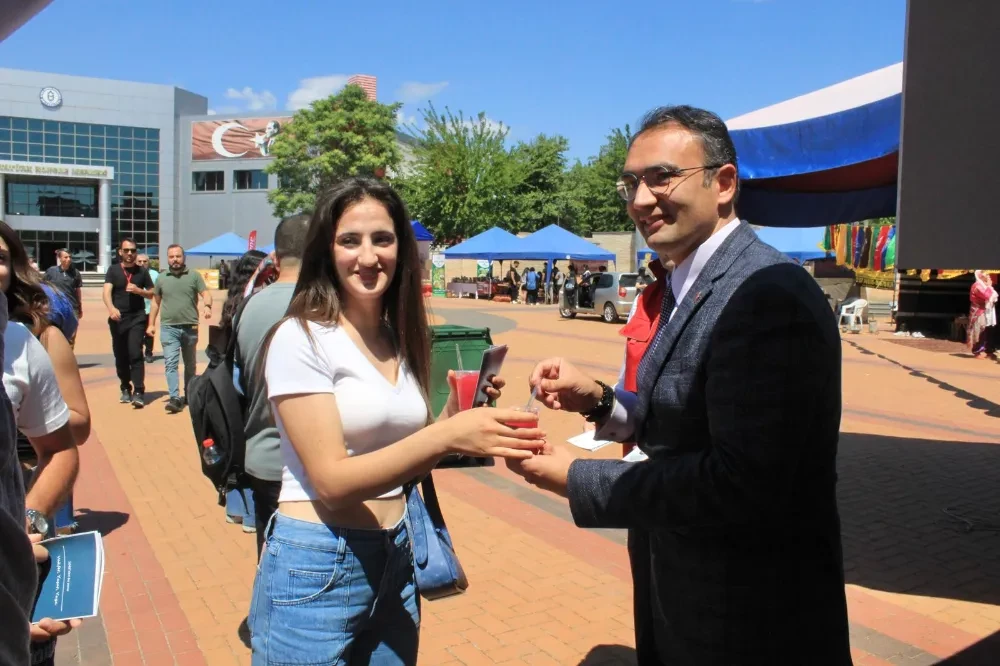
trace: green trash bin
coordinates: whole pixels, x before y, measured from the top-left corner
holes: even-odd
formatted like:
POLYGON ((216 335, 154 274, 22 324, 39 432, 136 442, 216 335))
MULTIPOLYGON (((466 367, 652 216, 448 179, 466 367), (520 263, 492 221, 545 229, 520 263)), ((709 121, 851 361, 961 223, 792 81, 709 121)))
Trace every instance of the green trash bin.
MULTIPOLYGON (((482 354, 492 345, 492 341, 489 328, 479 328, 451 325, 431 326, 431 357, 430 396, 432 411, 435 416, 443 410, 449 394, 447 375, 448 370, 458 370, 458 353, 461 354, 463 368, 467 370, 478 370, 482 361, 482 354)), ((440 462, 438 468, 454 467, 489 466, 494 464, 493 458, 473 458, 462 456, 449 456, 440 462)))

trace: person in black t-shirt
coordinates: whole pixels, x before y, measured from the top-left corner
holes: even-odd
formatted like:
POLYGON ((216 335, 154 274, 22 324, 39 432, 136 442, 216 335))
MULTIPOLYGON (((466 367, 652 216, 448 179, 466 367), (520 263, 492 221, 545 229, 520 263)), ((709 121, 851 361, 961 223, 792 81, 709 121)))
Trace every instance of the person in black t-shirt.
POLYGON ((71 300, 78 319, 82 317, 82 277, 80 271, 72 265, 72 258, 68 250, 64 248, 57 251, 57 265, 49 267, 45 272, 45 278, 49 283, 63 291, 71 300))
POLYGON ((121 386, 121 403, 130 403, 137 409, 144 407, 144 368, 142 347, 146 329, 145 298, 151 298, 154 286, 148 271, 136 264, 137 246, 131 238, 123 238, 118 251, 121 261, 107 269, 103 291, 103 301, 109 312, 109 324, 117 373, 121 386))

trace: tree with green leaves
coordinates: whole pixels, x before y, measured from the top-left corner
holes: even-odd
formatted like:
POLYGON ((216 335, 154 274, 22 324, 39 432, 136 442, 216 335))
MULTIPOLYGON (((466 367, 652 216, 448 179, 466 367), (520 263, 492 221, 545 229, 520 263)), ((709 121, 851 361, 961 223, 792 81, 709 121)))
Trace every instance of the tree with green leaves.
POLYGON ((450 244, 497 226, 508 228, 517 210, 516 194, 518 185, 517 166, 505 146, 507 128, 488 119, 484 113, 479 113, 474 120, 446 109, 439 113, 431 103, 428 108, 421 111, 424 123, 422 128, 411 127, 407 128, 414 141, 412 148, 414 159, 408 170, 393 181, 402 193, 413 216, 432 232, 439 242, 450 244))
POLYGON ((511 223, 510 231, 535 231, 551 224, 567 225, 570 221, 569 208, 564 185, 567 160, 565 154, 570 144, 565 137, 539 135, 529 143, 521 142, 510 151, 515 166, 517 182, 515 189, 516 214, 511 223))
POLYGON ((585 164, 578 161, 566 174, 565 197, 572 222, 569 226, 576 234, 587 236, 594 232, 633 231, 633 224, 627 214, 625 206, 616 191, 615 184, 623 169, 631 136, 630 129, 627 124, 623 130, 615 128, 608 136, 605 143, 600 149, 598 155, 593 157, 585 164))
POLYGON ((381 177, 399 166, 402 156, 396 133, 398 104, 384 104, 370 100, 360 86, 351 84, 344 87, 340 92, 296 112, 292 120, 277 137, 271 150, 274 159, 265 170, 278 176, 279 187, 267 193, 275 215, 280 218, 298 212, 311 210, 315 203, 316 193, 349 176, 365 175, 381 177))

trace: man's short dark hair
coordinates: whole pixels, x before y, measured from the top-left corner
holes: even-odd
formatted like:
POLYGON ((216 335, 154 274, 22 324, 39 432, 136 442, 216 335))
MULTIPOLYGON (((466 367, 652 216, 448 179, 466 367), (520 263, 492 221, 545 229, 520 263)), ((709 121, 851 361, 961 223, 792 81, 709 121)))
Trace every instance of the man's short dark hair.
MULTIPOLYGON (((670 125, 677 125, 696 135, 701 141, 705 157, 705 164, 733 164, 737 169, 736 193, 733 200, 734 208, 739 197, 740 187, 736 149, 725 123, 716 113, 686 105, 660 106, 642 117, 639 128, 630 140, 630 147, 641 134, 670 125)), ((705 170, 706 185, 709 181, 715 170, 705 170)))
POLYGON ((186 254, 183 247, 179 244, 172 244, 167 247, 167 250, 168 254, 170 250, 176 248, 180 249, 182 252, 182 254, 186 254))
POLYGON ((137 245, 134 239, 130 237, 122 237, 119 243, 119 249, 122 249, 125 243, 130 243, 137 246, 137 245))
POLYGON ((311 215, 297 214, 281 220, 276 229, 274 238, 275 254, 279 261, 287 259, 301 260, 304 252, 311 215))

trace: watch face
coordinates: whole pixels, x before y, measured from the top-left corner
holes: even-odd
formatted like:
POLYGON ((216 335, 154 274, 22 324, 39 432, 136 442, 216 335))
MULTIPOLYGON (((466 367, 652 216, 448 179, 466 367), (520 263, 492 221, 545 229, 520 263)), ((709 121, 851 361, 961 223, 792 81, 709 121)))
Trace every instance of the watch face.
POLYGON ((30 526, 30 531, 39 534, 47 534, 49 530, 49 526, 48 521, 45 515, 35 510, 27 510, 27 516, 30 526))

